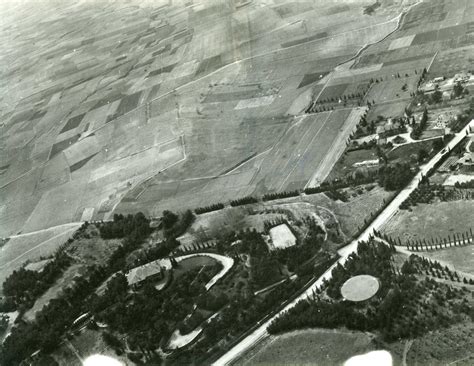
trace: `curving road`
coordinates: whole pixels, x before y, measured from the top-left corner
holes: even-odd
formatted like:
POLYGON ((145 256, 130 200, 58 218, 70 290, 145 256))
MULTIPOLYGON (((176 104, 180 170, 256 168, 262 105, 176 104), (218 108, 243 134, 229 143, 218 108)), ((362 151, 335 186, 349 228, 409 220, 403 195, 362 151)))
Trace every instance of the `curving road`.
MULTIPOLYGON (((360 236, 338 252, 341 258, 333 265, 303 293, 292 301, 279 312, 261 325, 253 332, 242 340, 225 354, 212 364, 218 366, 227 365, 238 359, 243 353, 247 351, 264 338, 268 336, 267 327, 272 321, 284 312, 294 307, 296 303, 311 296, 316 288, 320 287, 325 279, 330 280, 332 269, 339 263, 344 264, 350 255, 356 251, 359 242, 368 240, 374 229, 379 231, 386 222, 396 213, 400 205, 410 194, 417 186, 422 177, 442 158, 443 154, 439 152, 427 163, 421 167, 419 172, 413 179, 408 186, 399 193, 392 201, 372 222, 368 227, 360 236)), ((472 135, 474 131, 474 118, 463 130, 456 134, 454 138, 449 142, 445 150, 452 149, 468 134, 472 135)))

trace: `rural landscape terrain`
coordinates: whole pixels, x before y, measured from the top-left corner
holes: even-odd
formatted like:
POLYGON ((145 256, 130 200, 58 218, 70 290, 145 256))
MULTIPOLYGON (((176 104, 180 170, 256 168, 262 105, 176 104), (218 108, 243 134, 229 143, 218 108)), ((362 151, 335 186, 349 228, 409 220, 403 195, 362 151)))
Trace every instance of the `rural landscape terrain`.
POLYGON ((266 364, 365 365, 470 365, 474 363, 474 34, 474 2, 470 0, 63 0, 0 1, 0 330, 0 365, 243 365, 266 364))

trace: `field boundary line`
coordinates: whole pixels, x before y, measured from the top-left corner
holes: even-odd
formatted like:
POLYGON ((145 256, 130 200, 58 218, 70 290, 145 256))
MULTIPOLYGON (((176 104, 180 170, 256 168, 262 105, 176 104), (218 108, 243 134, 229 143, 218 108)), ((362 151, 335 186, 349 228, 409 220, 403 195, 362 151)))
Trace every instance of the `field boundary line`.
POLYGON ((66 234, 70 233, 71 231, 75 232, 77 228, 73 227, 60 233, 46 240, 35 246, 24 252, 20 255, 14 258, 8 262, 0 266, 0 269, 3 269, 15 262, 22 257, 27 254, 31 252, 44 245, 50 241, 59 237, 66 234))

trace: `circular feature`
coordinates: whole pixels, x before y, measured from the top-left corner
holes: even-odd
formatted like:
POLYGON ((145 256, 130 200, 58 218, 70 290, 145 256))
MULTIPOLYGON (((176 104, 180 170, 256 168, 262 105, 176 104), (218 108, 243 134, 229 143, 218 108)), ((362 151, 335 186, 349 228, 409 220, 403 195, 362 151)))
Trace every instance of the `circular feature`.
POLYGON ((341 293, 344 299, 352 301, 357 302, 363 301, 368 299, 375 295, 379 289, 380 285, 378 280, 374 277, 369 275, 359 275, 353 277, 349 279, 342 285, 341 289, 341 293))

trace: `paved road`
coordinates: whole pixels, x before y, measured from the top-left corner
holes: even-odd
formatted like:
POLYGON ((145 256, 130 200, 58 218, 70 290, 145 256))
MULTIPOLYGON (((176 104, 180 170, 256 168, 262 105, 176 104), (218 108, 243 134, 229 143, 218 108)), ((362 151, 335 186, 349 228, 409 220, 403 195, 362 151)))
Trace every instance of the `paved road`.
MULTIPOLYGON (((302 294, 286 306, 277 314, 264 323, 215 362, 212 364, 217 366, 222 365, 228 365, 237 359, 258 342, 268 336, 267 327, 272 321, 282 313, 294 307, 296 303, 309 297, 316 288, 320 287, 325 279, 330 280, 332 269, 339 263, 344 264, 350 254, 356 252, 359 241, 366 241, 373 232, 374 229, 380 230, 385 223, 395 214, 401 204, 418 185, 422 175, 426 175, 429 170, 440 160, 443 155, 440 151, 429 162, 422 166, 419 172, 405 189, 400 192, 393 200, 368 227, 358 238, 339 251, 341 258, 332 266, 319 278, 302 294)), ((474 132, 474 119, 449 142, 446 149, 452 149, 466 136, 466 132, 474 132)))

